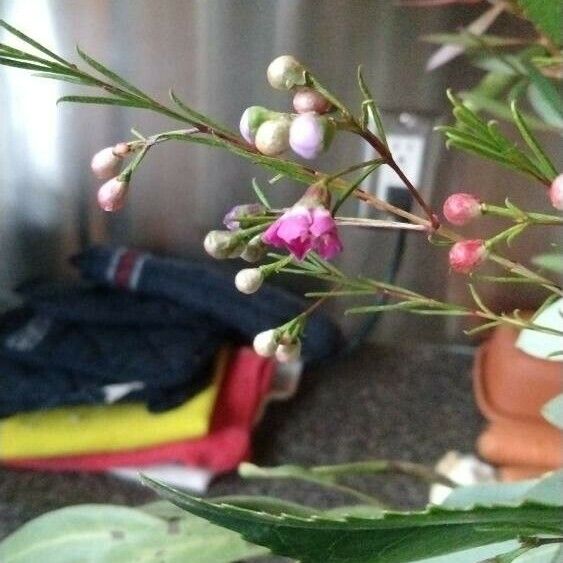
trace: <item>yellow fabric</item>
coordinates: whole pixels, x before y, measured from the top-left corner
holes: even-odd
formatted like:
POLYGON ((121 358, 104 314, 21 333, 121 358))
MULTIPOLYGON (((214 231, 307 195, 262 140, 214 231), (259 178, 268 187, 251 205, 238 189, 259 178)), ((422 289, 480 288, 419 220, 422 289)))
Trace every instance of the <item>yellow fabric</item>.
POLYGON ((207 434, 221 379, 227 367, 228 352, 225 348, 217 356, 212 384, 179 407, 159 414, 150 413, 142 403, 118 404, 114 405, 65 407, 19 414, 0 421, 0 460, 19 459, 129 450, 180 440, 197 438, 207 434))

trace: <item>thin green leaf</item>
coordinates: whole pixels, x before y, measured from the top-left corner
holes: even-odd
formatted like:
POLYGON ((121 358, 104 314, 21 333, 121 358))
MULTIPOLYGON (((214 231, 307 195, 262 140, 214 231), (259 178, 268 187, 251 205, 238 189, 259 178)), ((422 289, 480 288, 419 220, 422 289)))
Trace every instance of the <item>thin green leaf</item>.
POLYGON ((0 65, 8 66, 30 70, 43 71, 49 71, 49 67, 37 63, 27 62, 18 59, 14 59, 0 56, 0 65))
POLYGON ((252 186, 255 193, 257 197, 260 201, 267 209, 271 209, 271 206, 267 198, 262 190, 258 184, 255 177, 252 180, 252 186))
POLYGON ((212 120, 210 118, 188 106, 170 89, 169 91, 169 95, 173 102, 191 119, 192 119, 199 124, 203 124, 217 132, 219 132, 231 137, 235 136, 232 131, 212 120))
MULTIPOLYGON (((446 44, 459 45, 468 48, 475 48, 480 47, 476 43, 473 35, 465 33, 435 33, 421 36, 420 39, 425 42, 438 45, 446 44)), ((479 36, 483 43, 490 47, 499 47, 526 44, 528 42, 522 38, 512 37, 506 37, 490 34, 479 36)))
POLYGON ((530 148, 537 159, 538 167, 544 174, 547 179, 551 181, 557 176, 557 172, 554 166, 544 151, 541 146, 528 127, 524 119, 517 108, 516 102, 514 100, 511 105, 511 109, 514 120, 524 140, 530 148))
POLYGON ((482 324, 475 328, 474 329, 464 330, 464 334, 471 336, 502 324, 502 322, 498 320, 494 321, 482 324))
POLYGON ((351 308, 345 311, 345 315, 352 314, 356 314, 377 313, 392 310, 408 310, 415 309, 426 303, 426 301, 419 300, 421 301, 403 301, 398 303, 382 305, 374 305, 351 308))
POLYGON ((259 467, 253 464, 248 463, 244 463, 239 466, 239 474, 245 478, 276 479, 284 479, 299 480, 312 483, 348 494, 372 505, 381 506, 382 503, 377 499, 353 488, 340 484, 337 479, 330 475, 320 474, 311 469, 295 465, 285 465, 274 467, 259 467))
POLYGON ((118 98, 94 96, 84 96, 72 95, 70 96, 63 96, 57 100, 57 104, 63 102, 78 103, 95 104, 112 105, 128 107, 146 108, 150 108, 150 103, 142 101, 136 98, 118 98))
POLYGON ((358 84, 364 98, 362 104, 362 108, 365 108, 367 115, 367 119, 365 120, 364 127, 368 127, 370 119, 373 122, 379 139, 388 147, 387 139, 380 112, 373 96, 363 76, 361 65, 358 65, 357 76, 358 84))
POLYGON ((482 300, 473 284, 468 284, 469 289, 471 294, 474 301, 481 310, 482 311, 488 314, 493 314, 491 310, 486 306, 482 300))
POLYGON ((85 53, 77 45, 76 47, 77 53, 86 63, 113 82, 118 84, 124 88, 127 92, 131 93, 137 97, 142 99, 146 102, 152 102, 151 98, 139 89, 105 66, 85 53))
POLYGON ((65 75, 59 74, 54 74, 50 72, 37 72, 32 74, 33 76, 41 78, 57 80, 79 85, 95 85, 95 81, 88 80, 86 77, 80 76, 65 75))
MULTIPOLYGON (((512 119, 512 116, 509 108, 504 102, 492 99, 473 91, 467 91, 460 94, 467 102, 484 111, 498 118, 508 121, 512 119)), ((539 131, 554 131, 554 127, 551 126, 527 113, 523 113, 523 115, 530 127, 539 131)))
POLYGON ((61 63, 65 66, 72 66, 66 60, 48 49, 25 34, 17 29, 8 24, 5 20, 0 19, 0 26, 23 41, 57 61, 61 63))
POLYGON ((359 175, 357 179, 353 181, 341 195, 334 205, 332 212, 333 217, 340 208, 356 189, 360 184, 380 166, 385 163, 382 158, 381 161, 367 168, 366 171, 359 175))
POLYGON ((191 513, 239 533, 246 539, 269 548, 275 553, 297 559, 303 563, 316 563, 334 561, 357 563, 402 563, 515 538, 522 534, 539 533, 553 533, 561 528, 561 508, 537 503, 526 502, 516 506, 475 507, 465 510, 446 509, 433 506, 422 512, 386 512, 369 517, 337 515, 302 517, 274 514, 260 510, 253 510, 233 504, 216 503, 198 499, 156 481, 144 478, 146 483, 164 497, 191 513))

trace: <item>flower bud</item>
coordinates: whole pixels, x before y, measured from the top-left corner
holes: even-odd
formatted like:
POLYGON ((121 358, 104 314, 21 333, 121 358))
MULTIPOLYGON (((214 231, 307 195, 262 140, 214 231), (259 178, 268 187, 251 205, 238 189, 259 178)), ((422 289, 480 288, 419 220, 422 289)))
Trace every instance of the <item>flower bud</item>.
POLYGON ((244 111, 241 117, 239 125, 240 133, 247 142, 253 144, 256 133, 261 124, 268 120, 277 118, 284 114, 273 111, 261 106, 251 106, 244 111))
POLYGON ((443 213, 447 220, 452 224, 460 226, 468 223, 481 214, 481 200, 474 195, 467 193, 457 193, 448 197, 444 203, 443 208, 443 213))
POLYGON ((558 210, 563 210, 563 174, 560 174, 555 178, 550 187, 549 192, 549 197, 554 208, 558 210))
POLYGON ((291 124, 289 135, 289 143, 293 151, 305 159, 314 159, 330 145, 334 132, 334 126, 326 117, 310 112, 298 116, 291 124))
POLYGON ((241 258, 246 261, 252 263, 257 262, 265 256, 267 252, 267 247, 262 240, 262 236, 260 233, 250 240, 245 248, 241 254, 241 258))
POLYGON ((101 150, 94 155, 91 162, 91 168, 95 176, 99 179, 107 180, 119 174, 124 156, 130 151, 129 147, 127 143, 119 143, 114 147, 107 147, 101 150))
POLYGON ((129 186, 128 182, 115 177, 109 180, 100 187, 97 194, 97 200, 101 209, 108 212, 112 212, 120 210, 124 205, 129 186))
POLYGON ((252 294, 259 290, 264 280, 264 276, 262 272, 259 268, 246 268, 241 270, 236 274, 235 281, 235 285, 240 292, 247 294, 252 294))
POLYGON ((286 363, 296 361, 300 358, 301 352, 301 343, 299 339, 292 342, 279 344, 275 352, 275 356, 277 360, 281 363, 286 363))
POLYGON ((240 228, 240 224, 239 220, 244 217, 249 217, 262 215, 266 212, 266 208, 262 205, 258 203, 251 204, 244 204, 233 207, 225 216, 222 223, 230 230, 236 230, 240 228))
POLYGON ((254 339, 253 344, 254 349, 257 354, 263 357, 271 357, 275 354, 278 347, 278 341, 276 331, 273 329, 271 329, 260 333, 256 335, 254 339))
POLYGON ((293 106, 296 112, 300 114, 311 112, 315 112, 319 114, 323 114, 331 111, 332 107, 331 103, 321 94, 312 88, 305 87, 298 89, 293 98, 293 106))
POLYGON ((261 153, 270 156, 276 156, 286 151, 289 147, 289 142, 290 120, 285 118, 265 121, 257 130, 255 140, 255 146, 261 153))
POLYGON ((274 89, 283 90, 290 90, 295 86, 306 84, 305 69, 292 55, 284 55, 278 57, 271 62, 267 70, 267 78, 269 83, 274 89))
POLYGON ((208 233, 204 240, 204 248, 208 254, 214 258, 219 259, 234 258, 238 257, 245 246, 240 241, 237 235, 229 231, 212 230, 208 233))
POLYGON ((450 250, 449 255, 449 263, 451 268, 458 273, 469 273, 483 263, 487 255, 487 250, 483 240, 464 240, 454 244, 450 250))

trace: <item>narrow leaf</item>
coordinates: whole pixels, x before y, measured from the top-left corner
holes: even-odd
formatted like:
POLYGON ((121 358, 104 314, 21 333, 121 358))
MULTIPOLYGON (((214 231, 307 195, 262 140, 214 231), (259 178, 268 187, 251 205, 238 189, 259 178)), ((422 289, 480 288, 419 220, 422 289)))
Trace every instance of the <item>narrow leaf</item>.
POLYGON ((122 86, 127 91, 134 94, 137 97, 141 98, 147 102, 151 102, 151 99, 143 92, 112 71, 102 64, 85 53, 77 45, 76 50, 79 55, 87 64, 112 81, 122 86))
POLYGON ((199 124, 203 124, 217 132, 219 132, 234 138, 234 134, 226 128, 190 107, 180 100, 174 92, 170 88, 169 95, 173 102, 191 119, 192 119, 199 124))
POLYGON ((23 41, 52 58, 53 59, 58 61, 67 67, 71 65, 64 59, 48 49, 25 34, 17 29, 8 24, 5 20, 0 19, 0 27, 2 27, 23 41))
POLYGON ((374 98, 363 76, 361 64, 357 71, 357 77, 359 86, 364 98, 362 106, 366 108, 368 117, 373 121, 379 139, 387 146, 388 146, 385 130, 382 120, 381 115, 374 98))
POLYGON ((524 119, 518 110, 514 100, 511 105, 511 109, 514 120, 523 138, 534 154, 537 160, 539 169, 543 172, 546 178, 551 181, 557 176, 557 172, 554 166, 528 127, 524 119))
POLYGON ((70 96, 63 96, 57 100, 57 104, 62 102, 81 103, 94 104, 113 105, 129 107, 146 108, 150 107, 150 103, 142 101, 136 98, 118 98, 94 96, 84 96, 72 95, 70 96))
POLYGON ((262 190, 258 184, 255 177, 252 180, 252 186, 255 193, 257 197, 260 201, 267 209, 271 209, 271 206, 267 198, 262 190))

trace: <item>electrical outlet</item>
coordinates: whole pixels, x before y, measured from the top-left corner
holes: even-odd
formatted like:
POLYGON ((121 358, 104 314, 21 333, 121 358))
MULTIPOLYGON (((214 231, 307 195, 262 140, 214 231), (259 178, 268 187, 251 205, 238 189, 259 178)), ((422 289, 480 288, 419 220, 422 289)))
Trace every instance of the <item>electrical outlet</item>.
MULTIPOLYGON (((407 113, 401 113, 386 120, 389 124, 387 136, 389 147, 395 160, 407 177, 415 186, 419 187, 423 184, 423 179, 428 172, 425 165, 425 159, 427 154, 430 135, 434 121, 429 118, 407 113)), ((411 203, 411 197, 406 187, 397 174, 388 166, 382 165, 364 186, 378 198, 409 210, 411 203)), ((360 203, 360 215, 366 217, 372 214, 374 209, 364 203, 360 203)), ((370 147, 365 155, 365 159, 371 159, 376 157, 370 147)))

